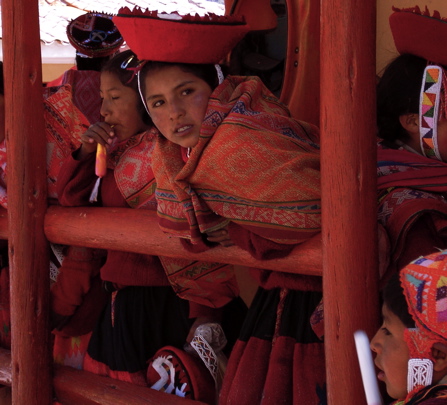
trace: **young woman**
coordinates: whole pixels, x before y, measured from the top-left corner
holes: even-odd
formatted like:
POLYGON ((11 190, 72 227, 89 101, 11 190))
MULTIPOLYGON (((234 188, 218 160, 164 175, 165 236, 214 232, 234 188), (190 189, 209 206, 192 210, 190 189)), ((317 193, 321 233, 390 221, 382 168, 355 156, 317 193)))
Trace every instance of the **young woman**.
MULTIPOLYGON (((146 62, 139 73, 141 95, 158 132, 153 157, 153 168, 157 182, 158 211, 161 229, 180 237, 186 249, 200 251, 220 244, 224 246, 236 245, 262 260, 286 256, 298 244, 317 234, 320 229, 320 213, 318 129, 312 125, 294 120, 285 106, 255 77, 223 76, 220 67, 215 65, 226 55, 244 30, 242 22, 228 17, 220 21, 217 16, 199 18, 159 15, 150 12, 133 14, 124 8, 114 20, 130 47, 146 62), (156 46, 148 45, 142 40, 149 32, 164 40, 156 46)), ((231 355, 220 398, 220 404, 253 404, 262 403, 317 404, 324 396, 324 365, 323 346, 310 328, 309 315, 321 297, 319 280, 310 277, 253 269, 253 273, 261 286, 252 304, 240 337, 231 355)))
MULTIPOLYGON (((108 303, 92 333, 83 369, 146 386, 147 361, 163 346, 169 345, 182 348, 191 329, 200 324, 210 321, 234 308, 238 311, 237 315, 232 314, 233 328, 237 330, 239 316, 243 315, 244 309, 240 302, 231 300, 237 296, 237 289, 227 289, 232 292, 222 299, 223 305, 217 309, 179 298, 173 290, 158 257, 127 252, 108 251, 106 261, 101 270, 101 277, 104 282, 104 287, 109 294, 108 303)), ((151 191, 155 181, 151 167, 151 156, 154 144, 154 134, 150 132, 151 122, 138 95, 135 71, 139 61, 130 50, 119 54, 106 64, 101 73, 102 121, 90 126, 81 138, 82 146, 66 160, 59 177, 59 198, 62 205, 71 206, 89 205, 89 201, 97 179, 95 175, 95 160, 97 143, 107 147, 107 171, 100 181, 96 198, 98 205, 106 207, 129 207, 147 209, 156 209, 155 195, 151 191)), ((231 278, 228 283, 233 287, 234 283, 231 278)))

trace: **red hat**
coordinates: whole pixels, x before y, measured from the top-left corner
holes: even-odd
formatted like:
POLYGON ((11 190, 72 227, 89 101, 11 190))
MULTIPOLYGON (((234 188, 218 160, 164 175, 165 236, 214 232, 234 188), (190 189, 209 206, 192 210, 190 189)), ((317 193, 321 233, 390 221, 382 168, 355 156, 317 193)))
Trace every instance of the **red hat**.
POLYGON ((67 27, 67 36, 72 46, 80 53, 88 57, 101 57, 111 55, 118 51, 124 41, 122 36, 112 21, 112 15, 94 12, 84 14, 71 21, 67 27))
POLYGON ((393 12, 390 17, 390 25, 396 48, 400 54, 408 53, 420 57, 437 64, 447 65, 447 20, 440 17, 439 11, 434 11, 432 16, 426 6, 423 13, 418 6, 412 8, 407 8, 401 9, 393 7, 393 12))
POLYGON ((214 403, 216 394, 215 387, 215 383, 210 373, 204 364, 200 359, 189 354, 182 350, 172 346, 165 346, 157 351, 149 363, 147 374, 147 382, 149 387, 164 392, 191 399, 208 403, 214 403))
POLYGON ((127 44, 137 55, 140 60, 150 60, 163 62, 213 64, 221 62, 231 50, 245 35, 250 30, 242 16, 221 16, 210 14, 204 16, 192 15, 181 16, 177 13, 167 14, 154 11, 144 11, 136 7, 132 11, 125 6, 119 10, 118 15, 114 17, 113 21, 119 29, 125 39, 127 44))

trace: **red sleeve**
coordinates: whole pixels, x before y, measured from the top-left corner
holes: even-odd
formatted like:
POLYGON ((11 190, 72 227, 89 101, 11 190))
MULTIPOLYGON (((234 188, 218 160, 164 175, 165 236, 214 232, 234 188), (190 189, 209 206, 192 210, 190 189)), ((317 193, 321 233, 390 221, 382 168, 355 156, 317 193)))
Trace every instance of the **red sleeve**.
POLYGON ((230 239, 238 246, 244 250, 248 251, 253 257, 259 260, 266 260, 284 257, 288 255, 293 250, 296 245, 280 244, 273 242, 253 233, 242 226, 235 223, 231 222, 228 227, 230 239))
POLYGON ((62 262, 57 280, 51 289, 51 306, 53 311, 59 315, 68 316, 73 315, 78 306, 82 304, 85 295, 90 289, 92 279, 97 275, 104 261, 103 257, 104 253, 100 250, 81 247, 76 247, 72 246, 68 248, 67 253, 62 262))
POLYGON ((72 156, 78 152, 76 151, 66 158, 59 172, 57 184, 57 192, 59 197, 59 201, 62 206, 83 206, 90 205, 89 198, 97 179, 94 173, 95 161, 95 154, 93 153, 83 160, 77 160, 72 156))

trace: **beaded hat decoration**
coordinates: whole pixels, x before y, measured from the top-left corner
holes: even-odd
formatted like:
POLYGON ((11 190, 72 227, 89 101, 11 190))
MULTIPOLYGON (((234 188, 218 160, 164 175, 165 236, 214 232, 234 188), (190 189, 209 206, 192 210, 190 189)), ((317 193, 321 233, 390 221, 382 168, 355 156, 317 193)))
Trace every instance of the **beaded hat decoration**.
POLYGON ((439 342, 447 345, 447 249, 415 260, 401 270, 400 279, 408 305, 409 312, 415 321, 415 328, 406 329, 404 336, 410 353, 408 391, 416 390, 422 386, 430 385, 432 381, 432 370, 433 364, 432 345, 439 342))
POLYGON ((439 151, 437 131, 438 123, 441 118, 445 118, 446 113, 445 110, 446 102, 445 98, 446 80, 446 72, 441 66, 433 65, 428 65, 425 69, 421 88, 419 108, 419 129, 421 149, 424 156, 442 161, 442 159, 439 151))
POLYGON ((419 118, 420 140, 422 153, 427 157, 442 160, 438 149, 437 130, 438 121, 446 117, 446 72, 442 65, 447 65, 447 56, 445 50, 447 46, 447 20, 441 17, 439 11, 434 11, 432 16, 426 6, 424 12, 417 6, 412 8, 405 8, 401 9, 393 7, 393 12, 390 17, 390 26, 397 51, 401 54, 409 53, 427 60, 428 65, 424 73, 421 89, 420 99, 419 118))
POLYGON ((119 29, 128 45, 137 55, 140 60, 148 60, 164 62, 206 64, 213 64, 220 63, 228 54, 231 50, 245 35, 249 31, 249 27, 242 16, 220 16, 213 14, 202 16, 196 15, 188 15, 182 16, 177 13, 166 14, 155 11, 143 10, 137 7, 132 10, 124 6, 112 20, 119 29))
POLYGON ((101 13, 93 12, 81 15, 69 23, 67 27, 67 36, 71 45, 83 56, 92 58, 97 57, 102 57, 111 55, 117 52, 124 41, 122 36, 118 29, 112 21, 112 15, 101 13))

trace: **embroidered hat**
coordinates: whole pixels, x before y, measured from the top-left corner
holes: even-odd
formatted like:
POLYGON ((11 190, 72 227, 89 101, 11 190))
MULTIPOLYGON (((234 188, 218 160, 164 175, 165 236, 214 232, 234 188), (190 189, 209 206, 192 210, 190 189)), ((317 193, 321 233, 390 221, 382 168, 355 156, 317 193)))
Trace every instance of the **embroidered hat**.
POLYGON ((81 54, 89 58, 108 56, 113 54, 118 51, 124 40, 118 29, 114 24, 112 20, 112 15, 101 13, 92 12, 81 15, 69 23, 67 27, 67 36, 72 46, 81 54))
POLYGON ((167 393, 194 400, 202 401, 206 403, 214 403, 216 394, 214 381, 210 373, 198 357, 189 354, 182 350, 172 346, 165 346, 156 352, 156 353, 150 361, 147 373, 147 383, 150 388, 167 393))
POLYGON ((417 332, 422 338, 418 340, 417 347, 412 348, 415 352, 410 354, 414 357, 422 355, 427 358, 432 358, 431 349, 433 343, 440 342, 447 344, 447 250, 434 253, 427 256, 418 258, 405 267, 400 274, 401 282, 408 305, 410 313, 415 321, 417 332))
POLYGON ((168 14, 155 11, 142 10, 136 6, 132 11, 124 6, 112 20, 119 29, 128 45, 137 55, 140 60, 149 60, 165 62, 185 63, 215 64, 222 61, 231 50, 245 35, 250 30, 242 16, 221 16, 210 14, 204 16, 190 15, 181 16, 177 13, 168 14))
POLYGON ((401 9, 393 7, 393 12, 389 18, 390 26, 394 40, 395 46, 400 54, 409 53, 423 58, 431 62, 438 64, 447 65, 447 54, 445 51, 447 48, 447 20, 441 17, 439 11, 434 11, 431 16, 427 6, 423 13, 418 6, 411 8, 405 8, 401 9))
POLYGON ((409 350, 409 356, 407 382, 407 390, 410 396, 425 386, 432 384, 434 358, 432 352, 432 348, 435 343, 447 344, 447 249, 416 259, 400 271, 400 279, 408 306, 408 310, 415 322, 415 328, 407 328, 403 334, 409 350))

